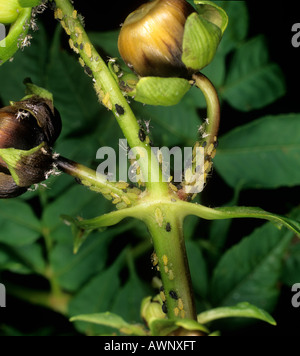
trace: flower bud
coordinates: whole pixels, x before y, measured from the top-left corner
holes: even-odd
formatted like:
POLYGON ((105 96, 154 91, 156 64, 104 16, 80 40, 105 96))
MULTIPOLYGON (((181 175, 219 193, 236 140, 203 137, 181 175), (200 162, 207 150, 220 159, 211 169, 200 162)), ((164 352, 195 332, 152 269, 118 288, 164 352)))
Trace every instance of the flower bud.
POLYGON ((186 77, 206 66, 212 61, 228 21, 225 11, 209 1, 195 1, 198 13, 186 0, 155 0, 141 6, 127 17, 120 32, 118 43, 119 51, 125 63, 140 76, 171 77, 186 77))
POLYGON ((59 135, 61 130, 61 121, 58 112, 54 109, 51 100, 33 96, 21 102, 16 102, 9 106, 0 109, 0 198, 9 198, 17 196, 23 193, 33 184, 39 183, 47 178, 48 174, 53 168, 54 161, 52 147, 59 135))
POLYGON ((155 0, 141 6, 127 17, 122 27, 120 34, 118 43, 119 51, 124 61, 129 67, 133 67, 134 71, 141 76, 159 76, 163 77, 174 76, 179 76, 187 71, 181 60, 182 50, 182 42, 185 22, 188 16, 195 11, 191 5, 184 0, 155 0))
POLYGON ((162 304, 161 300, 159 296, 155 296, 154 298, 150 297, 147 297, 143 299, 141 306, 141 315, 143 320, 145 321, 148 326, 150 325, 152 321, 159 319, 164 319, 166 318, 166 314, 162 312, 162 304))

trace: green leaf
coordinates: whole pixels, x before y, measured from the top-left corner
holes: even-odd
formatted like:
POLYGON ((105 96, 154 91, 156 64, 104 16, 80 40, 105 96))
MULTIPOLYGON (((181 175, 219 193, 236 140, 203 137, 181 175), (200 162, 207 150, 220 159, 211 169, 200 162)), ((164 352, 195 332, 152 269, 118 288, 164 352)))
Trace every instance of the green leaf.
POLYGON ((30 245, 18 246, 12 246, 2 245, 0 249, 0 270, 8 270, 15 273, 24 274, 30 274, 34 273, 43 274, 45 269, 45 262, 42 248, 39 244, 35 243, 30 245))
POLYGON ((181 320, 175 319, 157 319, 152 321, 150 325, 151 335, 154 336, 166 336, 173 332, 179 328, 181 327, 187 330, 195 330, 207 333, 209 332, 207 328, 203 325, 194 320, 185 319, 181 320))
POLYGON ((39 221, 28 204, 19 200, 0 200, 0 241, 8 245, 18 246, 22 246, 27 245, 34 242, 40 237, 41 233, 41 226, 39 221))
POLYGON ((267 47, 263 37, 259 36, 245 43, 236 51, 232 60, 224 87, 221 90, 221 96, 231 105, 236 109, 243 111, 248 111, 261 108, 273 102, 285 94, 285 84, 284 77, 279 66, 269 62, 267 47))
POLYGON ((186 247, 187 253, 191 275, 192 282, 195 292, 203 298, 205 298, 207 294, 208 288, 208 274, 206 262, 204 258, 201 250, 199 246, 196 242, 192 241, 186 241, 186 247))
POLYGON ((31 46, 23 51, 19 51, 16 54, 12 63, 7 63, 0 67, 1 87, 6 89, 1 91, 0 94, 1 98, 6 105, 8 105, 10 101, 17 101, 24 97, 25 86, 23 84, 23 80, 29 77, 33 83, 42 87, 45 87, 44 75, 47 58, 48 48, 49 43, 48 43, 45 30, 43 25, 39 23, 39 31, 35 33, 33 38, 31 41, 31 46))
POLYGON ((53 273, 59 284, 63 289, 72 292, 79 290, 88 280, 103 270, 107 259, 108 250, 108 242, 112 236, 116 236, 116 232, 112 230, 102 233, 93 233, 76 255, 74 255, 72 245, 72 240, 68 243, 57 243, 50 253, 50 261, 53 271, 53 273))
POLYGON ((248 10, 247 8, 246 1, 216 1, 216 4, 221 7, 225 10, 228 16, 229 20, 228 25, 224 34, 221 42, 219 46, 219 50, 224 54, 226 54, 238 47, 246 37, 248 32, 249 20, 248 10))
MULTIPOLYGON (((112 266, 103 272, 97 275, 84 285, 71 301, 69 305, 69 315, 74 316, 84 314, 92 314, 105 312, 111 309, 112 303, 120 287, 120 279, 119 277, 120 269, 124 260, 125 255, 125 251, 124 251, 113 264, 112 266)), ((104 333, 108 330, 102 327, 98 327, 95 325, 83 323, 75 323, 76 326, 79 331, 89 334, 97 334, 104 333)))
POLYGON ((88 35, 90 39, 94 46, 101 48, 103 50, 109 55, 114 58, 120 57, 118 49, 118 42, 119 30, 112 30, 114 31, 96 32, 89 32, 88 35))
POLYGON ((150 288, 147 288, 139 278, 136 273, 133 266, 131 266, 129 279, 126 283, 118 293, 116 297, 112 306, 111 310, 115 313, 122 316, 126 320, 136 321, 140 320, 140 306, 142 301, 150 292, 150 288))
POLYGON ((291 245, 287 253, 287 256, 284 262, 284 266, 282 276, 282 282, 287 285, 291 286, 294 284, 299 282, 300 270, 300 243, 296 243, 292 245, 291 245))
POLYGON ((87 76, 78 62, 68 53, 60 50, 60 40, 61 30, 59 26, 55 33, 50 53, 49 63, 47 69, 47 85, 49 89, 53 94, 54 100, 54 104, 61 114, 63 121, 63 129, 61 137, 78 130, 87 131, 90 124, 91 125, 95 116, 100 112, 101 108, 98 102, 97 97, 92 84, 92 79, 87 76))
POLYGON ((61 218, 61 215, 66 214, 64 215, 74 216, 78 215, 86 217, 94 215, 94 204, 97 204, 97 212, 100 214, 105 212, 107 208, 107 202, 98 195, 82 186, 77 185, 72 187, 62 194, 54 201, 47 205, 43 211, 42 220, 43 225, 51 235, 52 239, 62 242, 64 241, 68 243, 70 242, 71 235, 69 226, 66 225, 61 218))
POLYGON ((253 218, 269 220, 274 224, 280 229, 283 226, 300 236, 300 222, 294 219, 264 211, 263 209, 255 207, 225 207, 217 208, 213 209, 199 204, 192 204, 181 201, 176 204, 177 209, 181 211, 181 215, 183 218, 190 215, 194 215, 199 217, 203 219, 212 220, 218 220, 236 218, 253 218))
POLYGON ((142 325, 134 324, 130 324, 126 322, 123 318, 118 315, 108 312, 103 313, 89 314, 79 315, 71 318, 70 321, 83 321, 99 325, 103 325, 111 327, 117 329, 122 333, 127 335, 146 336, 147 334, 142 325))
POLYGON ((267 116, 237 128, 233 130, 221 138, 217 154, 214 160, 216 169, 226 182, 232 187, 243 184, 243 188, 277 188, 281 186, 294 186, 300 184, 299 166, 300 166, 300 114, 284 114, 276 116, 267 116))
POLYGON ((217 320, 222 318, 235 317, 255 318, 266 322, 272 325, 276 325, 276 321, 265 311, 257 307, 246 302, 242 302, 234 306, 228 307, 223 307, 212 309, 208 311, 200 313, 197 317, 198 322, 202 324, 206 324, 214 320, 217 320))
POLYGON ((277 301, 280 291, 277 285, 279 278, 281 274, 283 257, 293 236, 292 232, 281 231, 276 229, 269 223, 268 223, 257 229, 250 235, 225 253, 214 270, 211 285, 211 296, 213 305, 218 306, 230 306, 240 302, 246 301, 258 307, 269 311, 273 309, 277 301))

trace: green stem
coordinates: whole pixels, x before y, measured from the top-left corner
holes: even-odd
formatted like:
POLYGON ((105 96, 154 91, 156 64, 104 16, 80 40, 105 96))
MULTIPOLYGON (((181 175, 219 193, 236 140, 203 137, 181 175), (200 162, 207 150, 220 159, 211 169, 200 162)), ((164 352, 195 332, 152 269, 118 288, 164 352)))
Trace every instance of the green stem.
POLYGON ((135 153, 141 157, 146 154, 148 159, 139 159, 141 170, 144 174, 148 173, 148 179, 145 179, 147 188, 158 196, 167 194, 168 190, 168 184, 155 180, 149 179, 149 177, 162 177, 161 170, 158 161, 151 158, 151 148, 149 144, 141 141, 139 133, 140 128, 136 118, 109 69, 89 39, 81 23, 76 10, 75 11, 69 0, 55 0, 57 8, 55 12, 55 16, 61 23, 66 32, 70 37, 69 43, 71 47, 80 57, 80 62, 85 68, 94 77, 94 86, 99 99, 108 109, 112 111, 131 148, 135 148, 135 153), (121 111, 117 109, 122 107, 121 111))
POLYGON ((196 312, 193 292, 189 268, 187 259, 184 239, 183 234, 183 219, 179 218, 177 213, 168 206, 159 208, 158 205, 154 204, 148 213, 148 217, 146 223, 153 240, 155 253, 153 260, 154 265, 158 264, 161 278, 164 289, 164 295, 168 317, 173 319, 186 318, 196 320, 196 312))
MULTIPOLYGON (((196 314, 189 270, 186 255, 182 227, 183 221, 178 213, 170 208, 170 202, 178 200, 176 195, 170 191, 168 183, 161 181, 162 174, 160 165, 155 156, 155 160, 150 146, 146 140, 141 139, 140 128, 134 115, 111 72, 90 41, 81 23, 76 11, 68 0, 55 0, 56 6, 55 16, 61 23, 66 32, 70 37, 69 43, 72 49, 81 56, 79 60, 89 74, 93 76, 94 86, 99 99, 107 108, 112 111, 131 148, 135 148, 135 154, 139 155, 138 162, 144 177, 148 178, 145 183, 148 191, 136 205, 130 208, 104 215, 99 218, 93 219, 87 222, 86 228, 91 229, 94 224, 107 226, 116 224, 125 217, 131 216, 146 222, 152 237, 158 260, 162 280, 165 290, 165 295, 169 318, 188 318, 196 320, 196 314)), ((74 170, 74 162, 69 165, 70 161, 63 159, 63 164, 59 162, 59 168, 70 174, 93 184, 104 184, 95 180, 95 173, 85 167, 78 165, 74 170)), ((76 224, 81 225, 81 221, 76 224)))
POLYGON ((211 82, 206 76, 201 73, 195 73, 192 78, 195 82, 196 86, 201 90, 205 98, 207 107, 207 122, 205 126, 205 132, 203 132, 203 139, 202 143, 206 141, 205 152, 210 151, 210 145, 215 143, 217 140, 217 136, 219 127, 220 119, 220 106, 219 102, 218 95, 214 86, 211 82))
MULTIPOLYGON (((85 166, 70 160, 61 156, 59 156, 56 161, 57 168, 70 175, 75 178, 79 179, 82 184, 92 189, 97 190, 105 195, 113 194, 116 198, 116 196, 122 197, 127 195, 123 190, 117 187, 114 183, 107 180, 106 177, 85 166)), ((126 188, 126 185, 123 187, 126 188)))

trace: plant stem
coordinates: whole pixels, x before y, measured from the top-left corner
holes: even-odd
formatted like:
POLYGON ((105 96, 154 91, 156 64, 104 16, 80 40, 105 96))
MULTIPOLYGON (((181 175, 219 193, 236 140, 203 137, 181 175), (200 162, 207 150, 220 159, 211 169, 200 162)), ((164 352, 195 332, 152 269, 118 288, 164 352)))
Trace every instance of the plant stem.
POLYGON ((205 131, 203 139, 206 143, 205 150, 205 154, 209 149, 211 144, 216 144, 220 120, 220 106, 219 102, 218 95, 214 86, 208 78, 200 72, 193 74, 192 78, 195 82, 196 86, 201 90, 205 98, 207 107, 207 122, 205 127, 205 131))
POLYGON ((59 156, 55 163, 59 169, 75 178, 79 179, 82 184, 90 188, 92 187, 100 189, 98 191, 108 194, 113 193, 117 195, 121 196, 125 194, 123 190, 119 188, 113 183, 108 181, 105 176, 97 173, 93 170, 85 166, 63 157, 59 156))
MULTIPOLYGON (((80 62, 85 68, 94 78, 94 86, 99 99, 107 108, 112 111, 130 147, 135 149, 135 153, 141 157, 146 154, 148 159, 140 159, 139 163, 141 170, 144 174, 148 173, 148 177, 162 177, 161 170, 158 161, 150 158, 152 157, 150 145, 145 142, 141 141, 139 133, 140 128, 136 118, 121 91, 116 81, 105 63, 90 41, 86 33, 78 15, 69 0, 55 0, 57 8, 55 12, 55 16, 61 23, 66 32, 70 37, 69 43, 71 48, 80 55, 80 62), (118 108, 122 108, 121 113, 118 113, 118 108)), ((151 179, 145 179, 146 187, 159 195, 166 195, 168 191, 168 185, 163 182, 158 182, 151 179)))
MULTIPOLYGON (((130 147, 135 149, 135 154, 139 156, 138 162, 144 177, 147 190, 142 199, 136 203, 135 207, 108 214, 101 217, 104 225, 118 223, 125 215, 130 217, 130 213, 137 210, 137 214, 132 217, 139 218, 147 224, 152 237, 157 257, 162 280, 165 290, 165 298, 169 318, 188 318, 196 320, 196 315, 190 275, 186 255, 183 234, 183 222, 182 215, 170 207, 170 202, 178 200, 174 192, 170 191, 168 183, 161 181, 162 171, 159 163, 146 140, 141 139, 139 124, 111 72, 90 41, 81 23, 76 11, 68 0, 55 0, 56 6, 55 16, 61 23, 66 32, 70 37, 70 46, 80 57, 79 61, 93 78, 95 89, 99 99, 114 115, 127 140, 130 147)), ((61 157, 58 162, 58 167, 64 171, 90 184, 103 188, 103 182, 98 180, 94 172, 82 166, 61 157)), ((98 219, 88 222, 88 226, 99 221, 98 219)))
POLYGON ((164 290, 164 296, 167 309, 168 318, 186 318, 196 320, 196 312, 194 299, 189 268, 186 253, 185 244, 183 234, 183 220, 177 212, 170 209, 170 206, 161 206, 153 204, 152 211, 148 213, 147 225, 153 239, 155 254, 153 260, 154 265, 158 262, 159 269, 164 290), (163 220, 159 220, 161 214, 163 220))

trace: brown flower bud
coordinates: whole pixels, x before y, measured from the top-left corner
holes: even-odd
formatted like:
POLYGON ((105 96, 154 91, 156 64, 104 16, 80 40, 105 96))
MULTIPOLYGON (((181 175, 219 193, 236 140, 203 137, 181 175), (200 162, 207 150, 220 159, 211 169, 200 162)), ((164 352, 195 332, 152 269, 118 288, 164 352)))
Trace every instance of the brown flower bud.
POLYGON ((182 46, 185 24, 188 17, 191 13, 195 12, 194 8, 184 0, 155 0, 141 6, 127 17, 123 25, 119 36, 118 45, 119 51, 126 64, 141 76, 158 76, 162 77, 183 76, 187 75, 187 69, 181 59, 182 55, 182 46))
POLYGON ((54 109, 51 101, 35 96, 20 102, 16 102, 9 106, 0 109, 0 198, 8 198, 17 196, 23 193, 33 184, 39 183, 47 178, 48 174, 53 168, 54 161, 52 147, 59 135, 61 130, 61 121, 58 112, 54 109))

